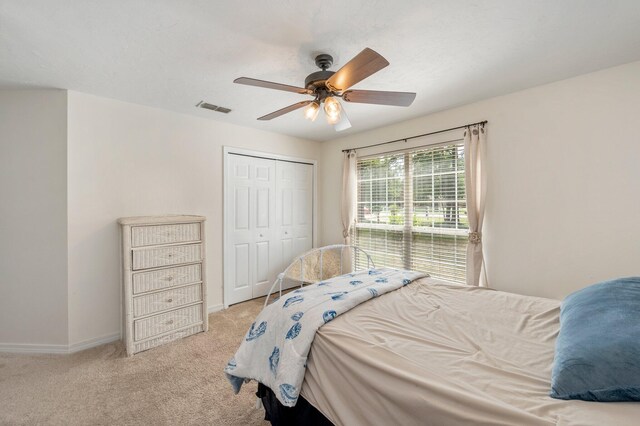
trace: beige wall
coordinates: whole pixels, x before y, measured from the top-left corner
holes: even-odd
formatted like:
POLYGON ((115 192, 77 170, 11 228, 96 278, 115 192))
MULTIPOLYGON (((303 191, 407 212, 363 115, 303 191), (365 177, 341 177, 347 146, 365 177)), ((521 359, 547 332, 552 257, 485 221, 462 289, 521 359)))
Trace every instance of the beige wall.
MULTIPOLYGON (((640 228, 635 224, 640 215, 640 138, 635 125, 640 108, 640 61, 631 64, 492 99, 337 140, 318 143, 74 92, 48 90, 0 91, 0 323, 0 348, 40 345, 59 351, 120 333, 120 293, 118 216, 176 213, 207 215, 209 307, 222 304, 222 145, 319 160, 320 220, 320 244, 341 242, 340 201, 342 149, 423 133, 488 118, 488 196, 485 240, 490 283, 495 289, 558 298, 593 282, 614 277, 640 274, 640 228)), ((414 145, 444 140, 448 135, 414 141, 414 145)))
MULTIPOLYGON (((637 124, 640 111, 640 61, 630 64, 499 97, 337 140, 324 143, 321 161, 322 201, 320 215, 323 227, 322 244, 341 242, 340 201, 342 149, 415 135, 482 120, 488 119, 488 196, 484 234, 488 273, 491 286, 498 289, 524 294, 558 298, 591 283, 610 278, 640 274, 640 135, 637 124)), ((434 139, 441 140, 447 135, 441 135, 434 139)))
POLYGON ((30 350, 30 345, 46 346, 51 351, 64 350, 67 343, 67 247, 66 150, 67 128, 66 124, 67 104, 66 92, 55 90, 0 90, 0 348, 7 350, 30 350))
POLYGON ((214 307, 222 304, 223 275, 222 228, 222 173, 224 145, 318 160, 320 153, 320 143, 295 138, 74 92, 69 92, 68 190, 69 206, 69 341, 74 344, 118 332, 120 328, 120 306, 119 237, 116 218, 126 216, 178 213, 203 215, 207 217, 208 305, 214 307))

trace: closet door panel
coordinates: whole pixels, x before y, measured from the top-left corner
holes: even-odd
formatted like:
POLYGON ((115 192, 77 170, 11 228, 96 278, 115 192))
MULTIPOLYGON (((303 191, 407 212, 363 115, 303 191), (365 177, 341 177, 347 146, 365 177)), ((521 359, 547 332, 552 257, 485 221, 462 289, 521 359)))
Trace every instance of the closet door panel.
POLYGON ((286 268, 295 257, 311 249, 313 242, 312 236, 313 192, 313 166, 308 164, 278 161, 277 166, 278 185, 277 190, 277 200, 278 210, 276 214, 281 250, 281 269, 286 268))
POLYGON ((271 192, 269 188, 260 188, 256 190, 256 229, 269 229, 271 220, 270 219, 270 204, 272 204, 270 201, 270 192, 271 192))
POLYGON ((239 290, 245 289, 249 287, 250 278, 249 275, 249 270, 246 266, 250 261, 250 245, 246 243, 242 243, 234 245, 234 255, 235 259, 234 266, 234 272, 235 276, 234 285, 234 289, 239 290))
POLYGON ((296 240, 296 250, 300 252, 304 252, 311 249, 314 241, 312 237, 313 229, 313 166, 306 164, 302 164, 294 163, 294 170, 295 175, 294 184, 294 233, 296 240))
POLYGON ((285 260, 281 270, 285 269, 293 258, 294 256, 294 243, 292 238, 282 238, 281 241, 281 248, 282 258, 285 260))
POLYGON ((234 230, 238 231, 241 230, 249 230, 249 217, 250 195, 250 187, 241 186, 234 188, 234 199, 235 203, 234 218, 234 230))
POLYGON ((283 188, 279 190, 281 194, 281 201, 279 204, 282 214, 281 226, 293 226, 293 193, 292 188, 283 188))
POLYGON ((295 168, 294 163, 282 161, 278 161, 276 165, 277 173, 277 190, 276 203, 277 207, 276 216, 276 230, 281 249, 278 261, 280 270, 284 270, 289 264, 293 258, 298 253, 295 247, 293 230, 294 220, 294 199, 293 195, 294 187, 294 178, 295 168))
POLYGON ((226 195, 224 202, 224 208, 227 225, 230 229, 226 230, 224 271, 225 279, 226 302, 231 304, 252 298, 251 272, 248 266, 252 261, 252 254, 253 236, 251 231, 252 211, 252 195, 253 189, 251 167, 251 158, 235 155, 228 155, 227 173, 225 177, 226 195))
POLYGON ((253 162, 255 169, 255 179, 253 180, 255 204, 255 221, 252 225, 253 233, 253 261, 248 267, 252 272, 252 298, 266 295, 278 273, 277 250, 275 225, 277 176, 276 171, 276 160, 253 158, 253 162))

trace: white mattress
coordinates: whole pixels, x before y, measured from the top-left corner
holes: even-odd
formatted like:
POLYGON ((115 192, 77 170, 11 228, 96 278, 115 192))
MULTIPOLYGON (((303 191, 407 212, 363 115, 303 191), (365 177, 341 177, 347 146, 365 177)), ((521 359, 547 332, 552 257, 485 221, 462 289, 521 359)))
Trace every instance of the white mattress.
POLYGON ((523 296, 480 288, 443 284, 427 277, 398 290, 369 301, 340 316, 320 329, 313 342, 301 395, 336 425, 453 425, 457 424, 530 425, 635 425, 640 421, 640 403, 603 403, 555 400, 548 396, 555 341, 559 327, 559 301, 523 296))

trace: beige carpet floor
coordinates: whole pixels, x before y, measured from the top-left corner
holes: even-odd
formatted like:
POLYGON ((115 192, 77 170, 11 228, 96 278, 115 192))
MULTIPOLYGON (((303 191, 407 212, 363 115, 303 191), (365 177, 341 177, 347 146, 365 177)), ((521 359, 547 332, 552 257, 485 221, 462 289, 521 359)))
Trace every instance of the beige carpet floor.
POLYGON ((244 386, 239 395, 234 395, 223 373, 223 368, 234 353, 253 320, 262 307, 263 298, 232 306, 227 310, 209 315, 209 331, 174 342, 130 357, 126 357, 123 344, 119 342, 101 346, 70 355, 32 355, 0 354, 0 425, 266 425, 263 409, 255 409, 257 384, 253 381, 244 386))

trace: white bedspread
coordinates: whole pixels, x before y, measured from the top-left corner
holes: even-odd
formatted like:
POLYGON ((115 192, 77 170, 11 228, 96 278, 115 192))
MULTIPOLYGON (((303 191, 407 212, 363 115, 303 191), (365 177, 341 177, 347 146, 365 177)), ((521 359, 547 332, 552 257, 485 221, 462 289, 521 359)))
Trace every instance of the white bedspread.
POLYGON ((284 296, 264 309, 250 328, 240 347, 225 369, 227 376, 237 394, 243 382, 252 379, 259 381, 272 389, 280 402, 286 406, 294 406, 298 398, 306 370, 307 357, 312 343, 319 328, 339 315, 368 300, 404 286, 426 274, 412 271, 383 268, 362 271, 337 277, 296 290, 284 296))

